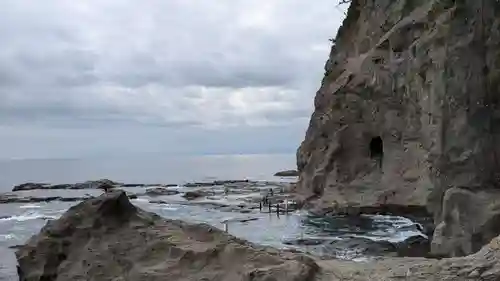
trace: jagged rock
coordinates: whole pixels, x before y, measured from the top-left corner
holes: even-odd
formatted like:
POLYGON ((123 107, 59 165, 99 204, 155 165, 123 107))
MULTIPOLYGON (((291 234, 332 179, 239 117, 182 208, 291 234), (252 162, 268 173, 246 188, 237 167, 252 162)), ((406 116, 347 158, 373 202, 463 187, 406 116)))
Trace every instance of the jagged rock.
POLYGON ((20 281, 37 280, 53 281, 78 280, 215 280, 219 281, 254 280, 274 280, 278 281, 293 280, 300 281, 313 280, 318 270, 316 263, 307 257, 270 248, 259 247, 236 238, 210 226, 189 224, 184 222, 164 219, 155 214, 143 211, 130 203, 124 192, 116 191, 83 202, 69 209, 60 219, 48 222, 39 233, 31 238, 16 251, 20 281))
POLYGON ((298 172, 299 171, 293 170, 288 170, 284 171, 281 171, 274 174, 274 176, 281 177, 295 177, 299 175, 298 172))
POLYGON ((162 196, 160 195, 166 196, 171 195, 175 195, 181 193, 178 191, 160 187, 155 187, 157 188, 148 188, 145 193, 146 195, 153 196, 162 196))
MULTIPOLYGON (((296 191, 304 198, 310 200, 316 199, 315 206, 329 206, 334 201, 348 205, 383 205, 387 204, 427 206, 433 214, 436 226, 446 221, 442 203, 447 189, 454 187, 467 187, 474 193, 481 188, 499 189, 500 147, 496 128, 500 122, 499 102, 500 80, 500 1, 437 1, 398 1, 352 0, 343 26, 339 30, 325 68, 325 75, 314 101, 315 108, 305 138, 297 152, 297 164, 300 175, 296 191)), ((445 247, 444 251, 452 251, 453 247, 445 247)))

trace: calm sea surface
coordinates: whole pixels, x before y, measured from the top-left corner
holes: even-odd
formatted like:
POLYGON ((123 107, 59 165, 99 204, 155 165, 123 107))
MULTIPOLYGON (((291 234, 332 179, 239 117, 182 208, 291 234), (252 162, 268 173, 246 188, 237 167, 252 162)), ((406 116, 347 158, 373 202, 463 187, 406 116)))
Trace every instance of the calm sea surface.
POLYGON ((0 160, 0 192, 10 191, 13 185, 28 182, 71 183, 104 178, 129 183, 171 183, 180 184, 185 182, 233 179, 251 179, 262 180, 273 179, 273 174, 278 171, 288 169, 295 169, 295 155, 291 154, 287 155, 245 155, 201 156, 174 156, 150 154, 146 155, 109 158, 37 160, 0 160))

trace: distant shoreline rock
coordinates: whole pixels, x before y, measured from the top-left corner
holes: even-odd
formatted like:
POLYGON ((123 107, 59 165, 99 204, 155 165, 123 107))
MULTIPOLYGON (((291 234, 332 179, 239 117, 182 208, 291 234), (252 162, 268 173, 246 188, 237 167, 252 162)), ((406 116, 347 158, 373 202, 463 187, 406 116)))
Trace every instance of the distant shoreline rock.
POLYGON ((51 190, 74 189, 76 190, 81 189, 97 189, 112 188, 118 186, 123 186, 123 184, 106 179, 101 179, 101 180, 82 182, 84 183, 66 184, 55 184, 53 185, 45 183, 26 183, 14 186, 12 190, 14 192, 18 191, 39 190, 51 190))
POLYGON ((256 186, 265 185, 277 185, 283 183, 276 182, 242 179, 244 180, 218 180, 206 182, 190 182, 183 184, 159 184, 131 183, 123 183, 117 182, 107 179, 101 179, 94 181, 87 181, 82 183, 66 184, 60 184, 40 183, 30 182, 21 184, 14 186, 12 190, 13 192, 35 190, 68 190, 91 189, 104 189, 105 187, 109 189, 116 188, 130 188, 128 187, 149 188, 158 187, 158 188, 182 186, 185 187, 199 187, 222 186, 235 187, 241 184, 256 186))
POLYGON ((145 194, 145 195, 152 196, 162 196, 175 195, 181 193, 177 190, 167 189, 168 188, 160 187, 156 187, 154 188, 150 188, 146 189, 145 194))
POLYGON ((274 176, 281 177, 295 177, 299 176, 299 172, 296 170, 284 170, 286 171, 281 171, 274 174, 274 176))

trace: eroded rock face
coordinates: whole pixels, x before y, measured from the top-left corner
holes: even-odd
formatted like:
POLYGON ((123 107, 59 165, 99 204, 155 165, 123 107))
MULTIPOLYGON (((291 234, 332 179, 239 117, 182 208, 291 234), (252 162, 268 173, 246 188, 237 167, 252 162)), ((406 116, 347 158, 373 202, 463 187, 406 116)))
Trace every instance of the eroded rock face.
POLYGON ((446 191, 443 201, 443 221, 436 228, 432 245, 432 249, 433 253, 442 255, 461 256, 478 251, 483 246, 500 233, 500 190, 469 190, 457 188, 451 188, 446 191))
MULTIPOLYGON (((339 31, 325 67, 325 76, 315 98, 315 107, 306 136, 297 153, 297 162, 300 178, 296 190, 306 198, 318 199, 315 206, 346 205, 376 206, 390 204, 427 206, 433 214, 436 225, 443 223, 450 214, 444 213, 443 202, 448 189, 452 187, 465 187, 475 194, 478 189, 497 189, 500 169, 498 158, 500 152, 499 131, 495 128, 500 125, 499 97, 500 89, 500 1, 455 0, 429 1, 352 0, 347 17, 339 31)), ((465 255, 477 248, 461 245, 465 255)), ((455 247, 446 246, 444 251, 452 255, 455 247)))
POLYGON ((318 268, 314 261, 306 257, 289 252, 281 252, 273 249, 258 247, 229 235, 207 225, 194 225, 179 221, 166 220, 154 214, 139 209, 131 204, 124 192, 116 191, 83 202, 69 209, 60 219, 48 222, 38 235, 34 236, 17 250, 16 254, 19 264, 20 281, 37 280, 168 280, 296 280, 313 280, 318 268))

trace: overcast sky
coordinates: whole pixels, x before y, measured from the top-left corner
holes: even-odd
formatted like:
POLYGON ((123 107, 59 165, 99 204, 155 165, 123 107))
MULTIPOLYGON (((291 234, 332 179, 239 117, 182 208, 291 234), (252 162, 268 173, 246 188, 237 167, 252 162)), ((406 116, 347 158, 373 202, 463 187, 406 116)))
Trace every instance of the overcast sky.
POLYGON ((0 158, 80 157, 128 152, 199 153, 272 153, 293 152, 304 136, 308 121, 313 109, 313 97, 320 84, 330 46, 329 38, 334 37, 344 15, 335 0, 247 0, 147 0, 94 0, 76 1, 54 0, 3 0, 0 14, 0 158))

